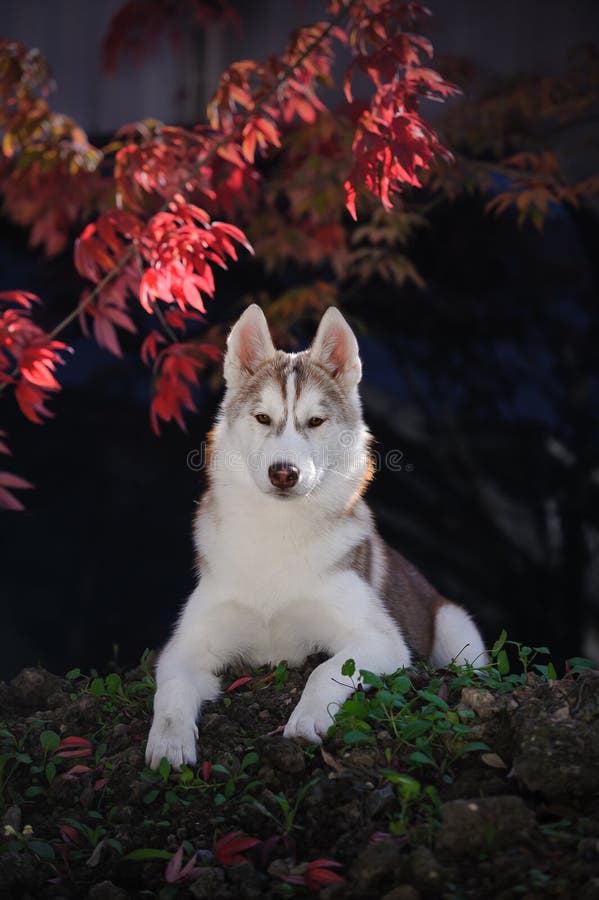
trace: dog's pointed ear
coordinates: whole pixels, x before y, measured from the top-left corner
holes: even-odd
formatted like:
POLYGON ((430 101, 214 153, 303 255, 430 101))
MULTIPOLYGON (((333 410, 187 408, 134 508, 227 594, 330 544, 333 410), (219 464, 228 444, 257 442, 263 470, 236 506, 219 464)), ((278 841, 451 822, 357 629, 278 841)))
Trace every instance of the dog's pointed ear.
POLYGON ((264 314, 258 305, 252 304, 245 311, 233 327, 227 339, 227 350, 224 361, 224 374, 228 387, 237 387, 244 375, 252 374, 265 362, 272 358, 275 354, 275 350, 264 314))
POLYGON ((309 352, 312 359, 324 367, 330 374, 334 378, 347 389, 355 388, 361 379, 361 364, 357 340, 352 330, 338 309, 334 307, 329 307, 324 314, 318 327, 317 332, 309 352))

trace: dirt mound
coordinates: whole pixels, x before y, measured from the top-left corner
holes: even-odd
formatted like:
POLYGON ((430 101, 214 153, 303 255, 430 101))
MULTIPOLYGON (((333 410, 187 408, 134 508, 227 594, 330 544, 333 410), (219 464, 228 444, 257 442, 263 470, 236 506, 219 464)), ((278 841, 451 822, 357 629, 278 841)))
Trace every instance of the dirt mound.
MULTIPOLYGON (((284 740, 280 733, 316 660, 295 671, 229 673, 223 683, 233 689, 205 708, 200 731, 201 763, 174 774, 164 760, 159 773, 150 772, 142 762, 154 686, 148 658, 135 671, 85 676, 76 670, 63 679, 39 669, 24 669, 10 685, 0 684, 0 784, 4 835, 0 842, 0 897, 123 900, 128 897, 213 898, 220 900, 314 896, 363 900, 416 900, 420 898, 599 898, 599 674, 592 669, 575 667, 560 681, 544 665, 509 675, 505 659, 482 674, 455 668, 436 672, 418 668, 383 679, 367 676, 371 691, 358 690, 343 708, 323 748, 284 740)), ((350 663, 339 678, 356 679, 350 663)))

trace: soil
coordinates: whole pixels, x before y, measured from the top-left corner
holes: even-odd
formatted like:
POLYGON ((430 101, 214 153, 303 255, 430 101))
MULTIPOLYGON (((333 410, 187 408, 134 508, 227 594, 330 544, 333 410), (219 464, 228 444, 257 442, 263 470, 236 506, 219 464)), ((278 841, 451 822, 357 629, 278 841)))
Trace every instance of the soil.
MULTIPOLYGON (((152 698, 147 665, 103 681, 71 674, 69 681, 40 669, 25 669, 9 684, 0 684, 0 780, 4 837, 0 837, 0 898, 115 900, 133 898, 215 898, 221 900, 312 896, 361 900, 417 900, 421 898, 564 898, 599 899, 599 673, 591 669, 578 676, 549 682, 531 674, 519 690, 494 692, 471 685, 454 690, 448 674, 450 708, 472 710, 473 740, 483 741, 489 749, 466 753, 449 768, 409 768, 410 775, 439 792, 437 805, 413 803, 405 831, 391 824, 401 818, 402 800, 385 771, 409 771, 400 751, 392 750, 392 733, 382 724, 371 743, 349 744, 339 732, 317 748, 286 740, 279 733, 317 660, 311 659, 304 668, 268 678, 263 672, 206 706, 201 722, 199 777, 189 772, 187 789, 175 773, 152 774, 143 764, 152 698), (66 743, 76 757, 61 756, 63 745, 44 751, 41 736, 43 731, 64 737, 84 737, 89 744, 66 743), (182 847, 183 863, 196 853, 193 871, 178 877, 167 857, 182 847), (130 859, 127 854, 146 849, 168 851, 162 858, 130 859), (253 846, 226 842, 232 833, 257 840, 253 846)), ((419 687, 426 686, 432 675, 421 669, 411 674, 419 687)), ((250 672, 225 674, 225 685, 250 672)))

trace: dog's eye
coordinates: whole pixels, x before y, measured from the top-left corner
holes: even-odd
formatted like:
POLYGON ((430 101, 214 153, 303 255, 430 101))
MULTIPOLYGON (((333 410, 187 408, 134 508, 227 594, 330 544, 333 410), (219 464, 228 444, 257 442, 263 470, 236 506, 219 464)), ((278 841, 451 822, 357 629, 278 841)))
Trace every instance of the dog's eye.
POLYGON ((318 427, 323 424, 325 420, 323 418, 314 416, 308 421, 308 425, 310 428, 314 428, 318 427))
POLYGON ((256 415, 255 414, 255 418, 260 424, 265 425, 270 425, 271 421, 271 419, 267 414, 261 413, 256 415))

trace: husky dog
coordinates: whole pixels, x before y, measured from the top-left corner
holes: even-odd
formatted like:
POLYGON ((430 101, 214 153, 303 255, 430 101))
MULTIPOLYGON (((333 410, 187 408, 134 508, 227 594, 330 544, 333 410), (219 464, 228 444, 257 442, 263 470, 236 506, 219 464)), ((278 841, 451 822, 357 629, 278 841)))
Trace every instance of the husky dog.
POLYGON ((441 667, 453 660, 485 664, 483 640, 469 616, 460 606, 443 598, 410 563, 381 539, 362 495, 371 477, 370 435, 363 421, 358 390, 362 370, 356 338, 340 312, 332 306, 324 313, 311 348, 298 354, 275 350, 262 309, 252 304, 230 332, 224 364, 226 391, 211 438, 208 462, 209 487, 199 505, 194 532, 201 578, 183 609, 173 634, 159 657, 153 722, 147 743, 146 760, 155 769, 163 756, 175 767, 196 762, 197 718, 202 704, 219 695, 218 672, 240 658, 255 666, 286 660, 292 666, 301 664, 310 653, 324 651, 331 657, 314 670, 284 730, 284 736, 318 743, 331 724, 333 712, 353 691, 339 674, 344 661, 353 657, 357 668, 383 674, 408 665, 416 654, 441 667))

